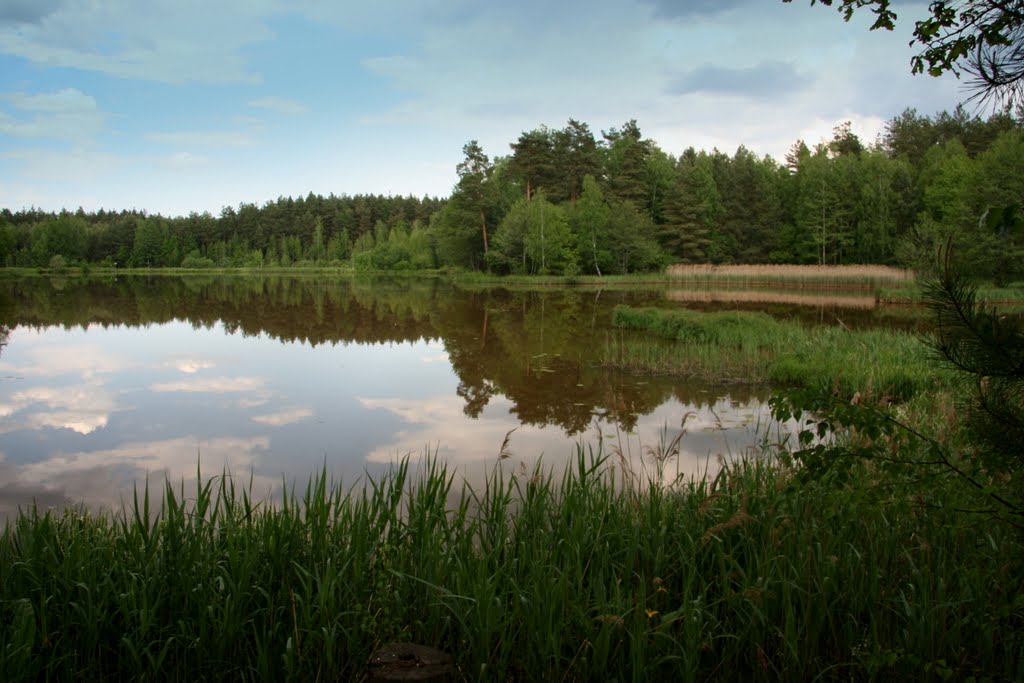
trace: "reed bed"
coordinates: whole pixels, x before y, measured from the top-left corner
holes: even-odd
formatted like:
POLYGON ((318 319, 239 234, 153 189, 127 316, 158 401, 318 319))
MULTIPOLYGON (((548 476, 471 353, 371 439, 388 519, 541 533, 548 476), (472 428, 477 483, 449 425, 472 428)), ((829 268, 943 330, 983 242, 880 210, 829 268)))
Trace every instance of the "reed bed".
POLYGON ((386 641, 414 641, 450 652, 463 680, 832 680, 981 678, 1018 681, 1024 674, 1024 642, 1018 590, 1020 537, 997 525, 966 526, 950 505, 922 508, 912 492, 878 486, 865 468, 845 487, 801 481, 781 462, 756 458, 726 465, 714 479, 629 486, 601 455, 580 446, 575 461, 561 477, 539 468, 523 475, 503 474, 500 468, 478 490, 456 485, 454 475, 434 461, 414 476, 405 461, 378 481, 345 488, 321 474, 276 507, 256 503, 226 475, 204 481, 189 498, 182 487, 166 486, 159 504, 144 488, 122 516, 99 516, 26 509, 0 538, 0 678, 6 680, 360 680, 373 649, 386 641))
POLYGON ((825 389, 850 398, 859 392, 862 398, 883 401, 905 401, 918 394, 944 386, 947 380, 935 367, 917 336, 900 331, 880 329, 851 330, 835 326, 811 326, 777 319, 765 313, 736 311, 704 312, 681 309, 633 308, 619 305, 613 312, 613 324, 618 328, 645 332, 643 336, 611 335, 606 341, 604 362, 608 365, 652 372, 675 374, 720 384, 737 383, 825 389), (668 344, 649 335, 673 342, 668 344))
POLYGON ((913 282, 915 276, 912 270, 879 265, 837 265, 833 266, 803 265, 750 264, 746 265, 677 264, 668 267, 666 271, 671 278, 691 280, 742 283, 752 286, 759 284, 785 282, 791 286, 812 285, 816 287, 871 287, 913 282))

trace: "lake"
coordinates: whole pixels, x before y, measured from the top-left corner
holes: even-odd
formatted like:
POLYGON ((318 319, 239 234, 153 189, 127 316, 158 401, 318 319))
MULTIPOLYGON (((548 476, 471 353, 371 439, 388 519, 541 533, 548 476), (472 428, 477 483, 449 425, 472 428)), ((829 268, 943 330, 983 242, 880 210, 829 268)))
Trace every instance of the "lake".
POLYGON ((0 354, 0 516, 7 517, 33 500, 43 507, 83 504, 94 510, 119 506, 137 481, 194 481, 198 465, 206 477, 228 470, 263 493, 290 481, 300 485, 323 468, 345 483, 380 471, 401 457, 435 454, 472 481, 493 467, 531 469, 539 460, 559 472, 581 442, 615 456, 639 471, 654 468, 647 449, 672 440, 686 422, 680 455, 669 463, 668 476, 715 471, 719 457, 733 457, 780 433, 769 425, 765 391, 741 387, 698 385, 681 378, 637 375, 605 366, 608 342, 627 333, 610 327, 615 305, 752 309, 820 324, 868 325, 889 324, 865 296, 710 291, 691 287, 531 287, 461 286, 443 278, 377 278, 191 275, 78 278, 0 277, 0 333, 6 338, 0 354))

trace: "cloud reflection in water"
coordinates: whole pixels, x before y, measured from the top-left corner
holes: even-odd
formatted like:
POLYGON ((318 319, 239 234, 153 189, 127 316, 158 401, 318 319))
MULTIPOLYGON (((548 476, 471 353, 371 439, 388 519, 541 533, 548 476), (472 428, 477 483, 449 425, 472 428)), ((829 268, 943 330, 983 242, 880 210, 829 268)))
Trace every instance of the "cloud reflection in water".
MULTIPOLYGON (((687 415, 679 458, 670 463, 671 474, 693 476, 717 469, 718 457, 729 458, 744 455, 752 443, 765 436, 771 423, 767 405, 757 402, 739 405, 726 398, 705 406, 685 405, 673 399, 639 419, 635 431, 624 432, 608 419, 595 417, 590 431, 576 441, 597 451, 599 443, 605 455, 618 450, 633 461, 633 467, 647 467, 647 448, 669 441, 678 434, 683 416, 687 415)), ((429 450, 456 466, 491 462, 498 459, 503 441, 510 428, 508 416, 513 406, 506 397, 496 396, 476 420, 465 420, 463 414, 464 402, 456 396, 436 395, 418 399, 396 398, 359 398, 360 403, 370 409, 387 411, 399 417, 406 424, 390 441, 375 448, 367 457, 369 462, 388 463, 406 455, 417 457, 429 450)), ((508 449, 513 460, 531 466, 542 456, 546 464, 558 470, 576 452, 564 431, 558 427, 522 424, 511 434, 508 449)))
POLYGON ((149 442, 130 442, 111 449, 55 454, 41 461, 18 465, 0 458, 0 475, 5 483, 0 486, 0 518, 16 511, 18 505, 25 505, 34 499, 42 507, 50 506, 61 507, 73 501, 85 501, 91 510, 116 509, 124 500, 128 500, 134 482, 143 482, 147 478, 160 489, 165 481, 194 483, 198 464, 202 469, 204 478, 229 472, 247 484, 252 473, 253 491, 258 494, 269 492, 278 482, 277 478, 259 475, 258 459, 269 451, 270 439, 266 436, 247 438, 227 437, 205 440, 185 437, 149 442))

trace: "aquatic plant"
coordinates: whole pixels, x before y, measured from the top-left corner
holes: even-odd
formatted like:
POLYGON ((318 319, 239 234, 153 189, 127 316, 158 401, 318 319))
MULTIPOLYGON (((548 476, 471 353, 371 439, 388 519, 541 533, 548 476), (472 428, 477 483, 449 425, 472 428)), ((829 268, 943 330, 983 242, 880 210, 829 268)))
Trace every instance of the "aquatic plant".
POLYGON ((882 483, 869 465, 852 468, 847 486, 797 478, 784 453, 728 462, 714 478, 626 485, 604 454, 581 445, 573 463, 560 476, 540 467, 528 472, 495 471, 474 490, 433 459, 414 470, 406 459, 381 478, 345 487, 321 472, 300 491, 286 490, 279 505, 258 502, 229 474, 153 492, 144 484, 122 514, 102 516, 28 508, 0 534, 0 678, 9 681, 49 679, 212 679, 335 680, 360 678, 373 648, 388 641, 413 641, 450 652, 465 679, 840 680, 898 677, 1021 679, 1024 674, 1024 609, 1016 589, 1021 555, 1020 536, 998 525, 976 528, 953 511, 960 492, 950 487, 895 488, 882 483), (920 495, 944 504, 921 506, 920 495))

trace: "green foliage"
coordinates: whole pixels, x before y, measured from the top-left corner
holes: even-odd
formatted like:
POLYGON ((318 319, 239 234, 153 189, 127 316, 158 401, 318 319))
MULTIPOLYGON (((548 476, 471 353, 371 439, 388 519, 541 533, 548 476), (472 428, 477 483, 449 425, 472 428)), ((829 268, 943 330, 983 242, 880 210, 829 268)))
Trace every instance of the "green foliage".
POLYGON ((86 222, 79 216, 64 212, 51 221, 37 223, 32 226, 30 234, 32 260, 36 266, 47 267, 53 256, 60 255, 71 262, 78 262, 86 256, 86 222))
POLYGON ((184 257, 180 265, 181 268, 190 269, 198 269, 213 268, 216 264, 210 259, 199 254, 198 250, 194 250, 184 257))
POLYGON ((962 270, 953 267, 951 239, 941 252, 945 258, 937 274, 923 279, 919 285, 934 319, 931 347, 940 361, 962 385, 954 395, 959 404, 959 418, 951 424, 932 425, 931 432, 946 432, 946 438, 939 439, 914 422, 928 422, 919 416, 913 421, 858 394, 849 402, 821 390, 776 396, 771 402, 776 419, 801 421, 806 413, 810 415, 797 435, 800 448, 794 455, 802 466, 801 477, 843 482, 853 469, 866 462, 897 479, 916 481, 946 477, 967 488, 971 504, 960 510, 1006 520, 1024 529, 1024 341, 1024 333, 1019 316, 1006 316, 977 301, 977 288, 962 270))
POLYGON ((1024 515, 1024 386, 1024 330, 1019 316, 1001 315, 996 309, 977 302, 977 290, 968 277, 951 263, 952 255, 947 247, 945 265, 936 276, 924 280, 921 285, 926 303, 932 311, 935 319, 933 347, 938 354, 962 375, 971 385, 970 399, 966 401, 964 424, 970 435, 973 454, 979 464, 991 473, 1005 476, 1019 514, 1024 515))
POLYGON ((623 274, 660 270, 666 263, 665 255, 654 237, 654 229, 649 218, 641 213, 632 202, 615 201, 610 203, 608 228, 610 249, 615 258, 613 272, 623 274))
POLYGON ((379 270, 383 271, 422 270, 434 268, 436 264, 430 239, 426 229, 417 223, 413 225, 411 230, 403 223, 399 223, 393 228, 389 229, 381 222, 374 234, 368 233, 358 240, 354 248, 353 265, 358 270, 379 270))
POLYGON ((618 306, 613 313, 613 324, 619 328, 645 331, 673 341, 671 347, 653 345, 643 340, 624 339, 608 351, 605 363, 649 371, 683 374, 714 383, 763 383, 778 387, 812 388, 851 400, 902 402, 943 385, 945 379, 929 364, 917 337, 907 333, 877 329, 852 331, 833 326, 806 326, 796 322, 778 320, 764 313, 734 311, 706 312, 684 310, 642 309, 618 306))
POLYGON ((4 221, 0 221, 0 267, 12 266, 15 262, 17 251, 17 240, 14 227, 4 221))
POLYGON ((546 201, 543 192, 538 191, 531 200, 523 198, 514 204, 498 228, 494 242, 494 248, 488 259, 489 265, 499 271, 520 274, 547 274, 568 275, 575 274, 579 270, 576 247, 576 237, 570 229, 565 210, 546 201))
POLYGON ((554 140, 557 175, 552 192, 552 200, 557 201, 569 201, 574 206, 584 188, 584 184, 586 176, 597 177, 601 170, 598 145, 588 125, 570 118, 565 128, 554 133, 554 140))
POLYGON ((554 134, 544 126, 522 134, 516 142, 510 145, 513 153, 509 161, 509 171, 521 184, 526 200, 530 202, 535 191, 552 189, 555 184, 555 146, 554 134))
POLYGON ((956 523, 957 492, 939 487, 907 491, 871 485, 875 472, 851 467, 845 487, 794 478, 792 469, 771 459, 733 462, 711 477, 692 482, 648 482, 582 447, 561 476, 542 469, 512 474, 497 467, 477 489, 458 484, 453 473, 430 461, 415 469, 405 460, 384 476, 347 488, 319 473, 300 491, 284 491, 280 503, 258 502, 228 474, 152 494, 145 486, 123 512, 111 517, 27 509, 0 534, 0 677, 9 681, 52 679, 172 679, 359 680, 373 649, 385 641, 413 641, 439 647, 454 656, 458 670, 493 680, 825 680, 968 677, 1014 680, 1024 675, 1018 653, 1024 645, 1024 609, 1013 577, 1019 572, 1020 538, 1002 527, 977 528, 956 523), (936 496, 934 508, 915 504, 917 494, 936 496))
POLYGON ((658 230, 659 241, 674 259, 684 263, 700 263, 708 261, 711 238, 722 212, 721 201, 712 171, 709 157, 703 153, 688 159, 681 159, 673 182, 668 189, 664 201, 664 219, 658 230))
POLYGON ((582 191, 577 202, 570 213, 570 226, 575 236, 579 251, 581 268, 583 272, 599 275, 615 271, 610 228, 610 211, 600 186, 592 175, 587 175, 582 182, 582 191))
POLYGON ((639 127, 635 119, 624 124, 621 129, 613 128, 603 133, 607 148, 605 169, 608 179, 608 187, 609 195, 623 203, 630 202, 636 210, 642 211, 650 208, 651 193, 648 184, 647 164, 653 145, 652 141, 643 138, 639 127))
POLYGON ((48 268, 52 271, 61 272, 67 270, 67 261, 61 254, 56 254, 49 260, 48 268))

